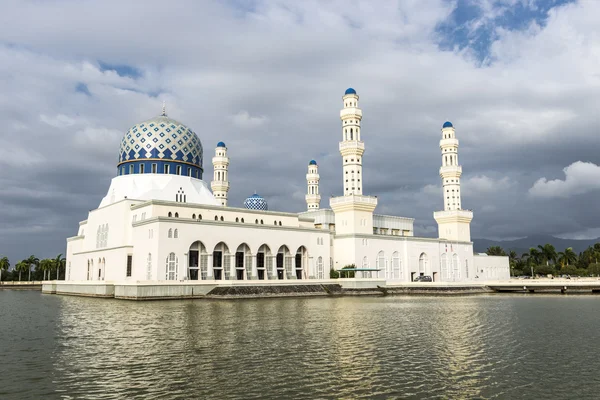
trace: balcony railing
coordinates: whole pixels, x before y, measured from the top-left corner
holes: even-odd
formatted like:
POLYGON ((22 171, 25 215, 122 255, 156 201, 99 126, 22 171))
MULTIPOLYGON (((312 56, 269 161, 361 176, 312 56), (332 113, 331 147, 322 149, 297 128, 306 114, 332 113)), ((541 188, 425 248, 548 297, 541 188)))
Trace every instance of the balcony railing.
POLYGON ((345 142, 340 142, 339 147, 339 151, 350 148, 355 149, 359 149, 364 150, 365 147, 364 142, 360 141, 349 141, 345 142))
POLYGON ((349 195, 347 196, 343 196, 335 197, 331 198, 330 203, 332 205, 336 204, 355 203, 360 202, 369 204, 373 204, 377 205, 377 199, 376 197, 360 195, 349 195))

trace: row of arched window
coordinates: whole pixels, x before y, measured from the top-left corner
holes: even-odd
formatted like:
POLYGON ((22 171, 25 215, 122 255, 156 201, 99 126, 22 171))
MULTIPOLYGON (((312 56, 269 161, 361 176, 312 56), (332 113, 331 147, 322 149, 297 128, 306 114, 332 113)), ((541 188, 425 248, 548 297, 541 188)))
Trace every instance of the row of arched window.
MULTIPOLYGON (((192 214, 192 219, 199 221, 203 219, 202 215, 200 214, 196 215, 196 213, 192 214)), ((168 217, 171 218, 179 218, 179 216, 178 212, 172 213, 173 212, 168 212, 168 217)), ((215 215, 214 220, 215 221, 217 221, 224 222, 225 220, 223 216, 219 216, 215 215)), ((238 223, 245 223, 245 219, 244 218, 236 217, 235 222, 238 223)), ((254 224, 264 224, 264 220, 262 219, 256 219, 254 224)), ((274 226, 282 226, 282 221, 275 220, 274 222, 274 226)))
POLYGON ((105 280, 104 274, 105 268, 105 258, 99 258, 97 262, 97 274, 95 273, 94 264, 94 259, 88 259, 87 264, 87 275, 86 280, 105 280))
POLYGON ((178 230, 177 228, 173 230, 171 227, 168 231, 168 238, 178 238, 178 230))

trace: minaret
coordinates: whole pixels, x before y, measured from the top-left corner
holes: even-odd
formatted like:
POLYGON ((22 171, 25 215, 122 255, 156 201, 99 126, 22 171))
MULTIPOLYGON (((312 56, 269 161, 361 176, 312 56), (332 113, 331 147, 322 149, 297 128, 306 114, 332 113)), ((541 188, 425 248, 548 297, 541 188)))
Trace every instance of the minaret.
POLYGON ((308 189, 306 196, 307 207, 308 211, 317 210, 319 209, 321 197, 319 193, 319 183, 320 177, 318 173, 318 166, 315 160, 310 160, 308 167, 308 172, 306 176, 307 183, 308 189))
POLYGON ((215 156, 212 160, 214 169, 214 177, 211 186, 214 197, 220 202, 222 206, 227 206, 227 199, 229 188, 228 173, 229 159, 227 155, 227 148, 224 142, 219 142, 215 150, 215 156))
POLYGON ((448 121, 443 124, 442 131, 442 137, 440 141, 440 147, 442 159, 442 165, 439 171, 440 177, 442 181, 442 186, 444 206, 444 211, 434 213, 434 217, 438 224, 439 232, 439 237, 444 239, 470 242, 470 225, 473 215, 471 211, 462 209, 460 185, 460 180, 462 173, 462 168, 458 162, 458 151, 459 141, 456 139, 455 130, 451 122, 448 121))
MULTIPOLYGON (((348 88, 343 97, 343 107, 340 113, 340 117, 342 121, 342 141, 338 144, 343 162, 343 195, 338 197, 331 197, 330 205, 335 215, 335 229, 336 235, 350 237, 356 235, 373 235, 373 213, 377 205, 377 198, 363 195, 362 156, 364 152, 364 144, 361 140, 361 129, 362 111, 358 107, 358 96, 354 88, 348 88)), ((353 243, 345 243, 343 253, 336 257, 340 266, 355 263, 355 255, 362 250, 357 249, 358 241, 349 240, 353 243)))
POLYGON ((362 111, 358 106, 359 97, 353 88, 348 88, 343 97, 343 107, 339 114, 342 121, 342 140, 339 144, 339 149, 342 156, 343 168, 344 196, 353 195, 362 195, 362 156, 364 152, 364 142, 361 141, 361 130, 362 111))

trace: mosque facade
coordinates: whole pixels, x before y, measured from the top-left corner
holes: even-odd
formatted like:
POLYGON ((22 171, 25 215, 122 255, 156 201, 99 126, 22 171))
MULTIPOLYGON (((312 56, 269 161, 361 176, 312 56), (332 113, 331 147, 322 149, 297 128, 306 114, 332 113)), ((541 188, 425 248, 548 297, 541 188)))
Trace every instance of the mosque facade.
POLYGON ((314 159, 307 164, 306 212, 293 213, 270 210, 266 199, 255 193, 247 198, 242 207, 228 205, 229 181, 229 152, 224 142, 219 142, 214 150, 212 180, 209 186, 204 180, 203 146, 197 135, 188 127, 168 116, 164 109, 161 115, 133 126, 124 136, 120 145, 117 172, 98 208, 90 211, 86 220, 80 222, 77 235, 67 239, 67 281, 86 283, 98 282, 152 282, 158 284, 187 281, 245 281, 328 280, 331 270, 350 269, 358 279, 383 279, 388 284, 410 282, 419 276, 431 276, 434 282, 469 282, 509 279, 508 259, 474 254, 470 234, 472 211, 462 208, 460 179, 463 172, 458 160, 459 143, 454 126, 449 122, 442 124, 440 144, 443 210, 432 213, 438 225, 438 238, 415 237, 412 218, 375 214, 379 199, 363 192, 363 157, 365 149, 362 133, 362 113, 357 92, 350 87, 342 96, 340 153, 343 171, 343 195, 329 199, 329 208, 322 208, 319 186, 319 166, 314 159))

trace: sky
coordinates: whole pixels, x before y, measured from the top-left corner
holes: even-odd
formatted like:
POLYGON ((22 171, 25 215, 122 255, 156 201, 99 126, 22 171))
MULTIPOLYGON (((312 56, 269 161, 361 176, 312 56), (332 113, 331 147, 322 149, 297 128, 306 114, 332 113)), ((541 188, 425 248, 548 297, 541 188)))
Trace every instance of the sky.
POLYGON ((196 131, 204 146, 205 182, 212 179, 212 158, 217 141, 225 141, 231 159, 229 205, 240 207, 246 197, 256 192, 267 198, 270 210, 304 212, 308 160, 318 160, 323 208, 328 206, 330 196, 342 194, 342 162, 337 148, 342 135, 339 114, 345 89, 352 86, 358 92, 363 113, 362 136, 366 149, 363 161, 364 193, 379 196, 377 213, 415 217, 415 235, 436 236, 437 228, 432 213, 443 208, 439 174, 441 126, 447 120, 453 121, 460 144, 459 161, 463 168, 462 206, 473 211, 472 238, 506 239, 542 233, 571 238, 600 237, 600 111, 600 34, 597 25, 600 14, 599 1, 506 0, 300 1, 284 0, 174 1, 4 0, 0 17, 0 119, 5 124, 0 133, 0 252, 10 257, 12 264, 26 256, 51 257, 66 251, 66 238, 77 234, 78 222, 99 205, 116 173, 119 142, 132 125, 158 115, 165 100, 168 114, 196 131))

